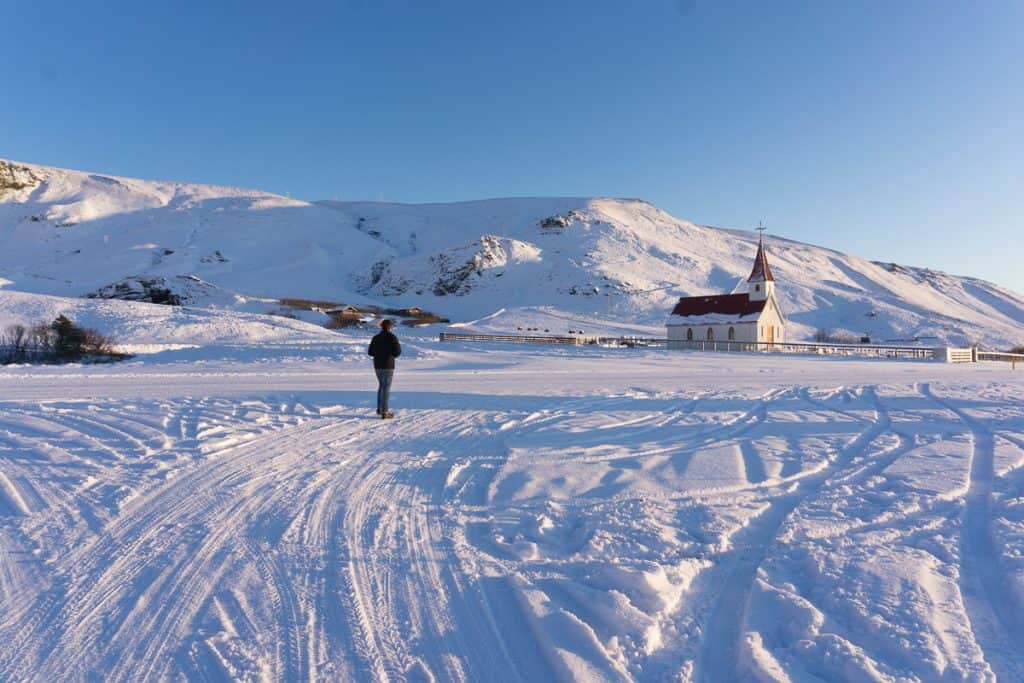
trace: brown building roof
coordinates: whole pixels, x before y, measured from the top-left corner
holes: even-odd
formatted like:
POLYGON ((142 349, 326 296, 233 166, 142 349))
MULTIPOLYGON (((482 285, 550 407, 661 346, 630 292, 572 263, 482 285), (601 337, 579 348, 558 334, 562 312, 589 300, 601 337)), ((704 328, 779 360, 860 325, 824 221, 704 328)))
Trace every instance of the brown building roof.
POLYGON ((766 300, 756 301, 751 301, 747 293, 724 295, 688 297, 680 298, 673 310, 672 315, 688 317, 714 314, 743 317, 760 314, 766 305, 766 300))

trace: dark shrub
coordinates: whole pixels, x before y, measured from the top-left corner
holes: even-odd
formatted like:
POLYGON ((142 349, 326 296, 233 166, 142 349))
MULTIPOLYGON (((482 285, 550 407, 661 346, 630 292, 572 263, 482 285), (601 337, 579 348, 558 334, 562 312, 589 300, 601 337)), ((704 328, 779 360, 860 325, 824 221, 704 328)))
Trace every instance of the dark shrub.
POLYGON ((22 325, 9 325, 0 336, 0 364, 33 362, 38 363, 70 362, 84 360, 119 360, 128 356, 115 352, 112 340, 107 336, 93 329, 79 327, 68 317, 61 315, 50 324, 39 323, 27 328, 22 325))

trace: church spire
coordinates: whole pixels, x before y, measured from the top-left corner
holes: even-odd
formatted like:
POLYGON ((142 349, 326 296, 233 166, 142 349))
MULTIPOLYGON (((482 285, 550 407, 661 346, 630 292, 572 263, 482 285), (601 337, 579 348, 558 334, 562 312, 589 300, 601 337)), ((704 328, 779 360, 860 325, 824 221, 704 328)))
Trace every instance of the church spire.
POLYGON ((750 301, 765 301, 772 296, 775 283, 775 280, 768 263, 763 240, 763 234, 766 228, 759 223, 757 230, 761 233, 752 270, 748 280, 748 296, 750 301))
POLYGON ((774 282, 774 277, 768 264, 763 242, 763 234, 766 229, 760 222, 757 229, 760 233, 758 247, 750 277, 748 278, 748 282, 761 282, 770 281, 774 282))

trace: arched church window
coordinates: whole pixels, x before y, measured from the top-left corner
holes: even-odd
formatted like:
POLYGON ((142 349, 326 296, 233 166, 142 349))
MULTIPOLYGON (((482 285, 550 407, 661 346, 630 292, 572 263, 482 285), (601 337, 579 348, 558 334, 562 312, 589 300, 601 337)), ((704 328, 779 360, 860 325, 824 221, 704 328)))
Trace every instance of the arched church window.
POLYGON ((707 333, 707 340, 709 341, 713 341, 714 339, 714 329, 709 327, 707 333))
POLYGON ((760 286, 759 284, 755 284, 755 291, 759 292, 760 290, 760 286))
POLYGON ((688 341, 692 341, 694 336, 692 328, 688 328, 687 330, 686 337, 688 341))
POLYGON ((729 327, 728 332, 728 340, 730 340, 731 341, 735 339, 735 331, 733 327, 729 327))

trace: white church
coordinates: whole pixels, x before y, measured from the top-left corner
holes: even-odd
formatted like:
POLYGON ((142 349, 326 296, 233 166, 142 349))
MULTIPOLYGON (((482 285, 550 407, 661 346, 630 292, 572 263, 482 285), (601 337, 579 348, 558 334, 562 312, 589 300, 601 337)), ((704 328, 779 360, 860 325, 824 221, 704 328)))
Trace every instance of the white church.
POLYGON ((785 321, 775 296, 775 280, 768 263, 762 236, 759 241, 752 271, 748 279, 748 293, 710 296, 681 297, 667 321, 668 345, 669 349, 688 349, 699 348, 727 350, 735 345, 725 344, 700 344, 696 342, 759 342, 766 348, 771 344, 785 341, 785 321))

